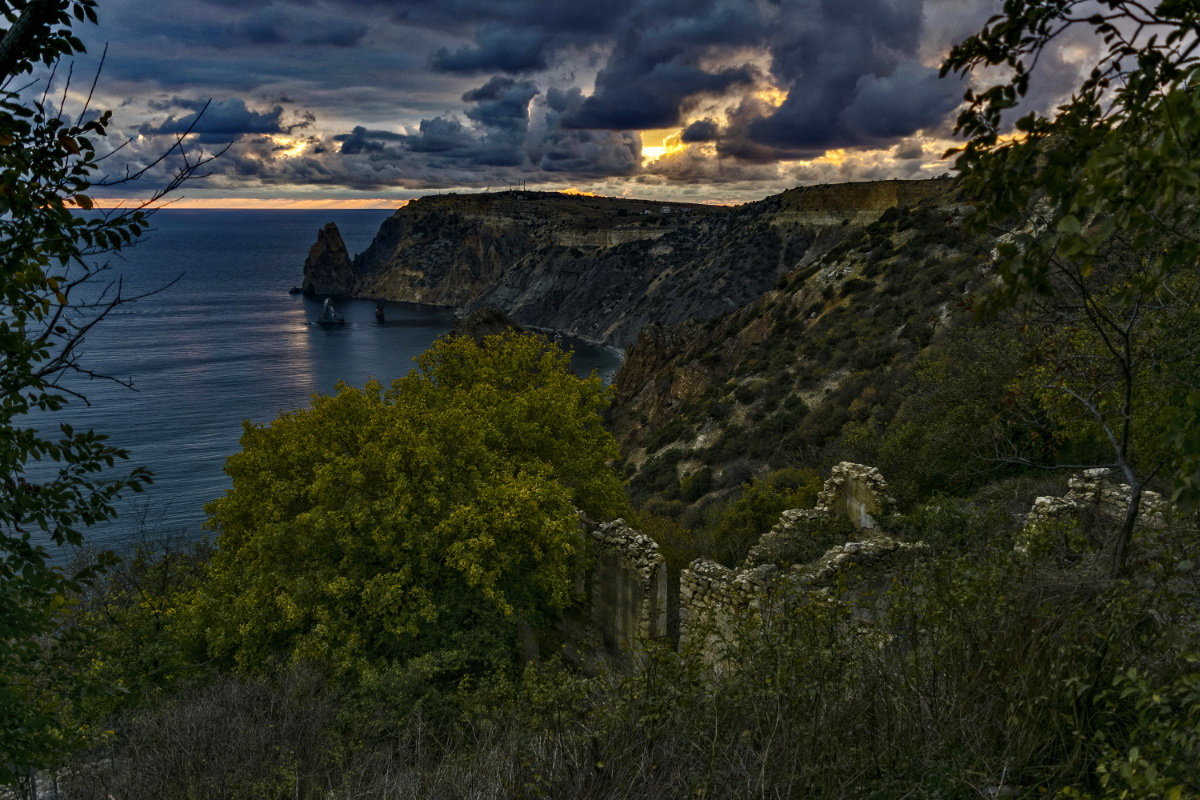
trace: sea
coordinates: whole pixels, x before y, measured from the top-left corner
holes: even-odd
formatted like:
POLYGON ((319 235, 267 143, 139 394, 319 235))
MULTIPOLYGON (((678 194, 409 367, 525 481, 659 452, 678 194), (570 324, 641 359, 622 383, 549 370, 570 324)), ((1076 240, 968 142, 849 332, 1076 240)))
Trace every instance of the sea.
MULTIPOLYGON (((136 543, 184 542, 206 535, 204 505, 231 488, 223 469, 226 458, 237 450, 244 420, 264 424, 289 411, 307 407, 315 394, 333 392, 340 381, 360 386, 372 377, 386 384, 414 367, 413 360, 456 322, 453 309, 387 302, 383 324, 376 320, 373 301, 342 299, 334 301, 347 320, 342 328, 316 326, 323 302, 288 292, 301 283, 303 261, 322 224, 335 221, 351 253, 363 251, 390 210, 268 211, 166 209, 156 212, 145 240, 107 260, 106 281, 120 281, 122 296, 140 298, 119 306, 87 335, 79 356, 84 366, 106 378, 76 380, 70 385, 87 397, 37 421, 42 429, 62 422, 108 435, 112 444, 129 450, 129 464, 149 467, 156 479, 145 491, 120 501, 118 519, 88 529, 87 546, 126 552, 136 543)), ((573 369, 581 375, 596 371, 608 382, 619 364, 619 353, 580 341, 560 340, 573 351, 573 369)))

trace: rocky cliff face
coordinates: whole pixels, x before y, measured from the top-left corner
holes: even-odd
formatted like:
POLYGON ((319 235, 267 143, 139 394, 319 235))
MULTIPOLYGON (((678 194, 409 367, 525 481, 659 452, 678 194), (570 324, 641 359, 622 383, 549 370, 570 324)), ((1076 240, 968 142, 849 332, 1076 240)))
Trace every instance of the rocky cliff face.
POLYGON ((305 294, 310 295, 349 294, 353 289, 353 271, 351 259, 336 224, 328 222, 318 233, 317 240, 310 250, 305 262, 303 289, 305 294))
MULTIPOLYGON (((839 455, 827 449, 877 437, 896 412, 919 356, 952 337, 957 322, 966 319, 970 295, 987 282, 986 248, 968 239, 961 227, 962 208, 947 197, 889 210, 867 226, 850 230, 836 246, 803 258, 769 290, 743 307, 716 318, 673 326, 648 325, 628 352, 615 381, 616 403, 609 418, 630 467, 637 470, 633 484, 636 494, 696 501, 680 487, 701 485, 711 492, 730 490, 765 469, 825 462, 839 455)), ((817 214, 826 210, 792 206, 792 213, 817 214)), ((790 199, 787 194, 775 198, 784 214, 790 199)), ((869 197, 878 208, 893 197, 869 197)))
POLYGON ((772 286, 780 276, 809 263, 892 206, 910 204, 947 190, 944 181, 890 181, 796 189, 736 208, 525 192, 429 197, 411 203, 386 220, 371 245, 348 264, 335 249, 318 243, 305 267, 305 288, 321 294, 325 288, 364 297, 456 306, 468 311, 485 305, 500 308, 522 324, 555 329, 582 338, 623 347, 632 343, 644 326, 710 319, 750 302, 772 286))

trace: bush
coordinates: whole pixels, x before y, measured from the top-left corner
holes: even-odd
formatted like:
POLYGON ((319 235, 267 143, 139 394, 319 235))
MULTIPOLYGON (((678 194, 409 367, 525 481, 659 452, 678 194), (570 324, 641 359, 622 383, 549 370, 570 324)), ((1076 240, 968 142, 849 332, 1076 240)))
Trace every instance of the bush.
POLYGON ((315 398, 312 409, 286 414, 268 426, 246 425, 242 452, 229 458, 232 491, 209 506, 212 526, 221 531, 203 583, 190 595, 179 616, 181 629, 205 648, 195 657, 253 672, 278 659, 294 663, 317 661, 345 674, 365 674, 378 666, 439 655, 444 681, 506 666, 514 654, 517 620, 535 624, 570 603, 586 544, 579 527, 578 511, 606 520, 626 509, 621 481, 606 464, 616 460, 616 443, 600 422, 610 394, 597 378, 579 379, 570 372, 568 354, 534 335, 504 334, 478 342, 466 337, 444 337, 418 359, 419 367, 385 393, 377 383, 360 390, 341 385, 337 396, 315 398))

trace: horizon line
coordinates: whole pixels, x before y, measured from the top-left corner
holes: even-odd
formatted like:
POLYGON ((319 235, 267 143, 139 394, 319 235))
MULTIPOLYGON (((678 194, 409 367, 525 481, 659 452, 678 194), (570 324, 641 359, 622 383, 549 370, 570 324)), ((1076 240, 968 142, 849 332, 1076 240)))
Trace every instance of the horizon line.
MULTIPOLYGON (((204 198, 183 198, 167 200, 153 208, 160 209, 224 210, 397 210, 412 201, 406 199, 371 198, 357 199, 327 198, 244 198, 232 197, 204 198)), ((144 201, 136 198, 107 198, 93 197, 93 208, 106 210, 123 209, 135 209, 144 201)))

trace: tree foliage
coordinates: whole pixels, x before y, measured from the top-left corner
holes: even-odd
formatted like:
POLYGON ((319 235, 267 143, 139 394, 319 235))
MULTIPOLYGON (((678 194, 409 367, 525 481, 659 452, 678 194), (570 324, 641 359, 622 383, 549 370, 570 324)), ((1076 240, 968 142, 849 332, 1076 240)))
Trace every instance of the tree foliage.
POLYGON ((75 350, 89 329, 120 299, 119 291, 94 291, 98 269, 92 257, 130 244, 146 227, 143 214, 84 218, 71 211, 93 205, 85 193, 97 173, 97 143, 108 134, 108 113, 73 122, 42 100, 32 100, 11 88, 15 76, 83 49, 69 31, 70 16, 94 19, 93 2, 0 2, 8 27, 0 40, 0 194, 0 784, 28 772, 70 742, 70 701, 51 690, 56 674, 47 662, 50 637, 69 596, 94 575, 94 569, 72 572, 54 565, 49 547, 80 544, 86 526, 113 516, 113 501, 123 489, 140 489, 150 476, 142 469, 114 478, 98 478, 126 455, 99 435, 61 424, 55 434, 31 423, 30 414, 57 411, 76 393, 63 385, 63 377, 81 369, 75 350))
POLYGON ((127 455, 97 433, 54 424, 50 415, 71 400, 86 401, 72 377, 102 378, 79 360, 79 345, 113 308, 133 299, 123 293, 120 281, 108 278, 104 256, 135 242, 147 228, 148 210, 211 159, 184 149, 185 131, 152 164, 116 177, 107 176, 100 165, 110 149, 110 113, 91 109, 91 91, 73 112, 64 107, 74 91, 70 76, 56 81, 60 61, 85 49, 71 29, 78 21, 96 22, 95 0, 0 0, 0 14, 7 26, 0 34, 0 783, 27 774, 77 738, 70 719, 82 690, 53 658, 61 617, 72 598, 112 561, 107 555, 76 571, 57 564, 62 548, 81 544, 86 527, 114 516, 114 502, 125 490, 139 491, 151 477, 145 469, 113 470, 127 455), (134 181, 169 159, 176 162, 174 176, 131 210, 80 215, 94 207, 91 189, 134 181), (21 82, 41 67, 44 74, 21 82))
POLYGON ((958 119, 958 131, 969 139, 956 161, 968 196, 977 201, 976 223, 1003 233, 995 252, 1003 303, 1035 296, 1048 297, 1068 330, 1050 370, 1056 373, 1046 385, 1075 402, 1108 445, 1112 462, 1135 489, 1131 512, 1148 477, 1161 472, 1175 476, 1175 500, 1189 506, 1200 500, 1200 473, 1190 410, 1200 406, 1200 382, 1192 364, 1169 363, 1178 347, 1161 336, 1170 330, 1181 336, 1194 327, 1197 308, 1192 275, 1200 257, 1200 209, 1195 200, 1200 181, 1200 103, 1196 95, 1200 6, 1178 0, 1144 3, 1127 0, 1010 0, 982 31, 951 50, 942 71, 1004 76, 988 87, 967 93, 968 104, 958 119), (1096 54, 1092 68, 1068 100, 1048 115, 1033 111, 1011 119, 1028 92, 1040 57, 1069 36, 1080 51, 1096 54), (1151 383, 1161 406, 1178 410, 1169 415, 1147 414, 1137 400, 1150 371, 1158 371, 1151 383), (1085 388, 1079 385, 1083 373, 1091 373, 1085 388))
POLYGON ((360 389, 342 385, 334 396, 315 397, 312 408, 284 415, 268 426, 246 425, 241 451, 227 461, 233 490, 209 506, 210 524, 221 533, 208 580, 193 597, 187 614, 217 659, 249 668, 280 658, 328 663, 353 672, 370 663, 400 662, 419 656, 441 673, 472 672, 509 660, 517 621, 534 623, 571 601, 577 566, 586 549, 578 512, 608 519, 623 510, 622 484, 607 463, 616 457, 616 444, 600 423, 609 394, 598 378, 578 379, 568 371, 568 355, 537 337, 505 333, 478 343, 466 337, 445 337, 418 359, 419 367, 385 392, 377 382, 360 389))

